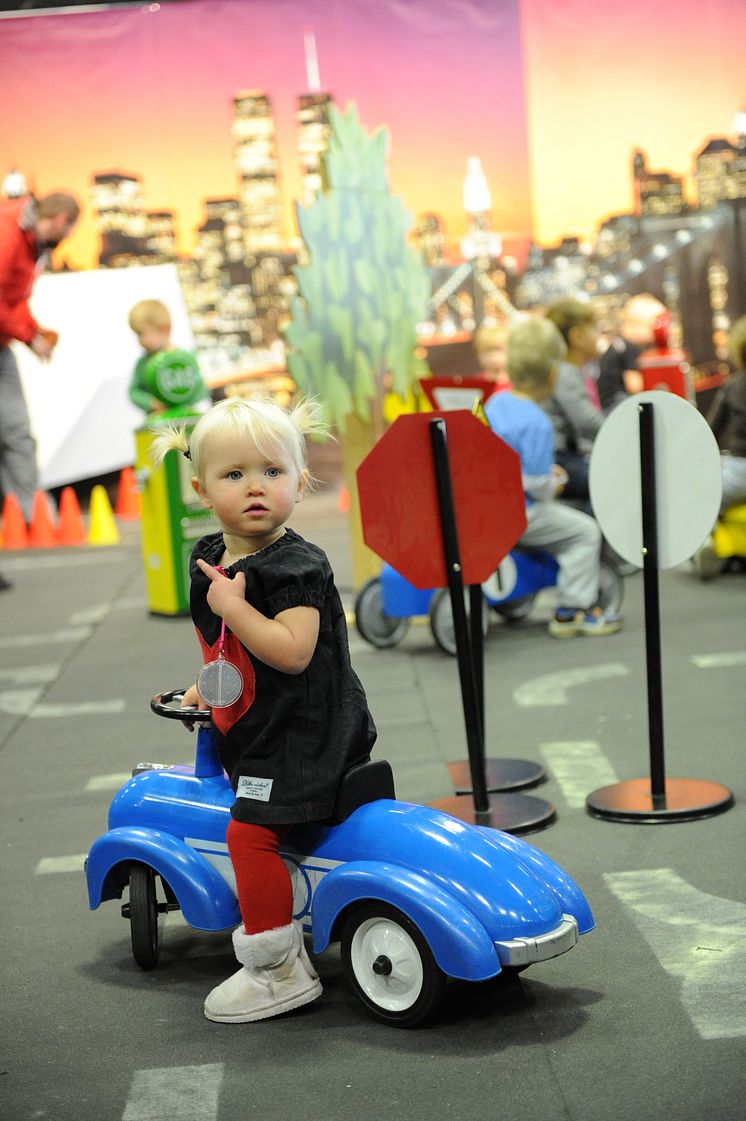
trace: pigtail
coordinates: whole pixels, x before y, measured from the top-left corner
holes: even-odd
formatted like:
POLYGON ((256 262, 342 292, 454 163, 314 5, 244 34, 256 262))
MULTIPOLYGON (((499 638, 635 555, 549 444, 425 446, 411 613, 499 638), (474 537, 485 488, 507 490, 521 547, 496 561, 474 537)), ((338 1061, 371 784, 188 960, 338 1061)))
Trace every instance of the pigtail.
POLYGON ((169 451, 176 450, 189 457, 189 446, 185 426, 172 423, 168 423, 152 429, 156 434, 151 446, 151 451, 153 462, 157 466, 162 462, 169 451))
POLYGON ((320 439, 329 435, 329 429, 324 417, 323 410, 319 402, 311 398, 302 398, 290 411, 290 418, 294 426, 302 436, 320 439))

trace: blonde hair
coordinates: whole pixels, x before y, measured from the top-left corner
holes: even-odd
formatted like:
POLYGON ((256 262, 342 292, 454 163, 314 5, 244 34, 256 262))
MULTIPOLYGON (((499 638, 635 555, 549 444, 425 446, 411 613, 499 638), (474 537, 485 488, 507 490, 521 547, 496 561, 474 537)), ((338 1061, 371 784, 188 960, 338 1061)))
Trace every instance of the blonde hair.
POLYGON ((480 326, 475 333, 473 337, 473 347, 477 356, 494 349, 502 349, 505 345, 508 334, 508 329, 507 324, 497 326, 480 326))
POLYGON ((553 369, 567 354, 567 346, 559 330, 553 322, 546 318, 531 317, 515 326, 510 332, 507 343, 506 360, 507 372, 515 389, 527 392, 545 385, 553 369))
POLYGON ((139 333, 144 329, 150 327, 159 328, 170 330, 172 324, 169 310, 161 301, 154 299, 145 299, 135 304, 129 312, 128 321, 129 326, 134 332, 139 333))
POLYGON ((218 403, 202 415, 189 434, 185 424, 170 423, 153 427, 156 434, 152 447, 153 461, 158 466, 170 450, 176 450, 190 457, 195 475, 200 481, 204 481, 204 466, 209 453, 205 446, 212 438, 227 434, 244 439, 269 458, 280 448, 286 453, 300 476, 307 474, 306 436, 322 436, 327 434, 327 427, 323 419, 321 408, 314 400, 302 399, 292 410, 286 410, 270 398, 229 398, 218 403))

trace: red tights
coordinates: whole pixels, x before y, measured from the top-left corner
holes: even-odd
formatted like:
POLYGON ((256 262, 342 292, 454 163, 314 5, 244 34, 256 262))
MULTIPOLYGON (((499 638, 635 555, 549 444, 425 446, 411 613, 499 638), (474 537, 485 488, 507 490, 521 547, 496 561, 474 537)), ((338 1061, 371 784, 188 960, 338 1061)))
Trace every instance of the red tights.
POLYGON ((279 825, 264 826, 239 822, 231 817, 226 836, 229 853, 236 877, 238 903, 246 934, 255 934, 287 925, 292 921, 292 884, 290 876, 279 854, 279 845, 291 827, 279 825))

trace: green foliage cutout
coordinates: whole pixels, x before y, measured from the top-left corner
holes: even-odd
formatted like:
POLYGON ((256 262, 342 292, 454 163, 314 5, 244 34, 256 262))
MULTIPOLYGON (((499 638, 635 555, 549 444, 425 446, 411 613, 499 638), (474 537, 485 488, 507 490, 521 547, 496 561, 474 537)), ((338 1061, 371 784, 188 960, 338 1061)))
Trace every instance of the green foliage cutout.
POLYGON ((415 356, 417 321, 423 317, 429 292, 429 277, 420 257, 405 244, 410 218, 401 200, 390 194, 386 174, 387 131, 379 128, 370 136, 359 123, 355 106, 350 102, 344 113, 330 106, 331 132, 325 166, 327 188, 307 208, 297 204, 297 221, 310 261, 294 269, 300 294, 292 300, 292 320, 287 330, 289 372, 298 386, 321 401, 329 422, 344 431, 346 417, 354 411, 365 424, 371 421, 371 404, 376 401, 380 410, 383 373, 391 374, 393 390, 404 397, 415 379, 428 373, 425 363, 415 356))

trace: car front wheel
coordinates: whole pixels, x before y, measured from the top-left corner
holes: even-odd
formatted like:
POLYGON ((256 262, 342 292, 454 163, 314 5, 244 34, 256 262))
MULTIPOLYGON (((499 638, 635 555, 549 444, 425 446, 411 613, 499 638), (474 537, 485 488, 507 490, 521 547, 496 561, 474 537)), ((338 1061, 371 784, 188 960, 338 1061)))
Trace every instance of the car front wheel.
POLYGON ((356 994, 372 1017, 391 1026, 412 1027, 421 1023, 434 1014, 441 1002, 446 987, 446 977, 437 965, 427 942, 421 932, 408 917, 395 908, 381 902, 371 902, 356 909, 345 922, 341 938, 342 961, 356 994))
POLYGON ((129 914, 133 957, 142 970, 151 970, 157 966, 159 958, 159 907, 156 892, 156 876, 153 869, 141 863, 133 863, 130 870, 129 887, 129 914))

